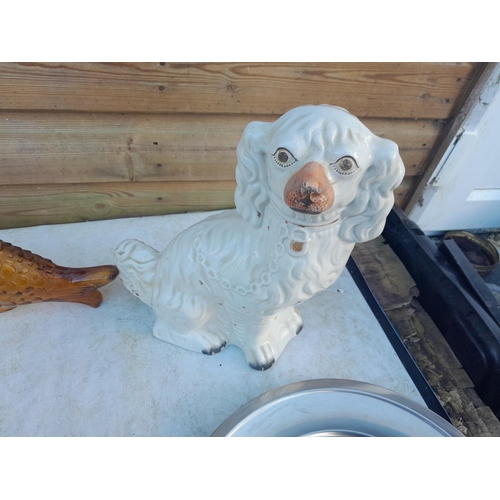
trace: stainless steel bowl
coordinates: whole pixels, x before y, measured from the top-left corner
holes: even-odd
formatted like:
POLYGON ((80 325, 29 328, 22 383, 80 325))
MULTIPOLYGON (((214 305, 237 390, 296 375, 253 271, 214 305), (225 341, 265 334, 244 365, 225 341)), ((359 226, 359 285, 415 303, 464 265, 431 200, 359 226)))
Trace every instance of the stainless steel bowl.
POLYGON ((225 421, 212 435, 217 437, 284 436, 350 436, 420 436, 424 437, 441 436, 463 436, 454 426, 429 409, 402 395, 382 387, 366 383, 348 380, 334 379, 316 379, 291 384, 269 391, 246 404, 225 421))

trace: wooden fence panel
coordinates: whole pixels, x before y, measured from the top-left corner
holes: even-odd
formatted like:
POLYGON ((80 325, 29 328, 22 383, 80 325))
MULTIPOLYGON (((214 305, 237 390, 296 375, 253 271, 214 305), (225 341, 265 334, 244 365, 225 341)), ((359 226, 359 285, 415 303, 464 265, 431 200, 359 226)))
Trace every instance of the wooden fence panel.
POLYGON ((8 228, 30 226, 35 221, 46 224, 92 221, 124 217, 155 215, 233 208, 234 200, 235 181, 219 181, 217 182, 174 182, 136 183, 54 184, 43 185, 0 186, 0 228, 8 228))
MULTIPOLYGON (((185 181, 234 180, 236 161, 236 147, 247 124, 252 120, 271 121, 278 117, 270 115, 140 115, 133 114, 40 113, 0 112, 0 155, 2 184, 24 184, 140 181, 185 181)), ((418 175, 423 168, 424 162, 439 136, 443 124, 434 120, 388 120, 368 118, 362 121, 376 134, 394 140, 398 145, 409 176, 418 175)))
POLYGON ((0 63, 0 110, 84 111, 89 112, 276 114, 299 105, 328 103, 343 106, 358 117, 369 117, 447 119, 463 90, 473 78, 476 65, 472 63, 174 63, 0 63))
POLYGON ((234 206, 236 147, 247 124, 252 120, 272 121, 288 110, 298 105, 327 103, 342 106, 357 116, 376 134, 393 140, 398 144, 406 169, 405 179, 395 194, 397 205, 404 207, 421 179, 447 128, 485 67, 484 63, 32 63, 0 63, 0 228, 229 208, 234 206))
MULTIPOLYGON (((65 184, 6 186, 0 184, 0 228, 10 228, 34 225, 34 221, 45 224, 67 223, 137 216, 159 215, 234 208, 234 192, 236 185, 234 181, 219 181, 215 182, 164 182, 126 183, 65 184)), ((402 184, 395 192, 395 200, 397 204, 403 203, 409 195, 411 181, 405 178, 402 184)))

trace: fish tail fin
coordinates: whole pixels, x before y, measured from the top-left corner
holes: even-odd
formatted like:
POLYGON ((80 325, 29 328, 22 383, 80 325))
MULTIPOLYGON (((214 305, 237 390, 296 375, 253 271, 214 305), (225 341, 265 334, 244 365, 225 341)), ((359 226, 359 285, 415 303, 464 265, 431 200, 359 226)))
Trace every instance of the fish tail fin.
POLYGON ((95 308, 99 307, 103 300, 102 293, 98 290, 94 289, 76 288, 76 289, 69 291, 59 300, 62 301, 77 303, 89 306, 95 308))

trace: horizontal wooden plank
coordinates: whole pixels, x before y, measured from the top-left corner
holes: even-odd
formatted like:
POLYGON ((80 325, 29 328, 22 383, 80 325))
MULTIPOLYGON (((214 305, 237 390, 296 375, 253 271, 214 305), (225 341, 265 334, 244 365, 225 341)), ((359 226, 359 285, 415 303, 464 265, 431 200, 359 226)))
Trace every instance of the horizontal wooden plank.
POLYGON ((375 134, 392 140, 398 144, 401 156, 405 166, 406 171, 405 175, 409 177, 416 176, 420 176, 427 164, 428 157, 436 144, 440 139, 446 122, 439 120, 394 120, 372 119, 367 118, 362 120, 375 134))
MULTIPOLYGON (((1 183, 9 185, 58 183, 141 182, 233 180, 236 166, 236 147, 247 124, 252 120, 273 121, 277 116, 261 115, 171 115, 0 112, 0 161, 1 183)), ((408 176, 419 175, 430 151, 441 133, 442 123, 434 120, 391 120, 367 118, 362 120, 374 133, 395 141, 399 146, 408 176)))
POLYGON ((136 216, 158 215, 230 208, 234 207, 234 197, 235 183, 230 181, 222 182, 128 183, 71 184, 32 186, 0 186, 0 229, 38 225, 100 220, 136 216))
POLYGON ((419 177, 405 177, 402 182, 400 186, 394 191, 395 205, 403 209, 405 208, 411 195, 417 184, 419 177))
MULTIPOLYGON (((39 225, 101 220, 127 217, 157 215, 234 208, 234 198, 235 182, 231 181, 216 182, 110 183, 86 184, 30 185, 10 186, 0 185, 0 229, 39 225)), ((397 204, 407 196, 410 183, 404 179, 402 186, 395 191, 395 199, 397 204)))
POLYGON ((304 104, 328 103, 345 107, 358 116, 408 118, 447 119, 464 91, 475 77, 475 72, 482 67, 481 63, 0 63, 0 110, 55 110, 101 112, 189 113, 281 114, 292 107, 304 104))

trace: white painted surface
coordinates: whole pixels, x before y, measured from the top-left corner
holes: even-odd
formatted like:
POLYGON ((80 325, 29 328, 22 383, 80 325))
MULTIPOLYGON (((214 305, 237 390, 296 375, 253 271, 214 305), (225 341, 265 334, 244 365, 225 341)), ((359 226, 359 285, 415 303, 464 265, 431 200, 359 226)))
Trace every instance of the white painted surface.
POLYGON ((470 112, 457 136, 440 163, 422 195, 422 204, 414 207, 409 216, 425 232, 438 232, 450 230, 475 230, 496 228, 500 227, 500 91, 500 63, 493 73, 488 83, 470 112))
MULTIPOLYGON (((154 338, 151 332, 155 315, 150 308, 128 292, 119 280, 101 289, 104 296, 103 304, 96 310, 79 304, 45 303, 23 306, 0 315, 0 436, 208 436, 235 411, 250 400, 271 389, 290 383, 313 378, 339 378, 352 379, 384 386, 425 404, 349 274, 345 271, 335 284, 299 307, 306 324, 301 334, 290 342, 275 366, 264 372, 252 371, 239 348, 231 347, 214 356, 206 356, 185 350, 154 338)), ((65 266, 87 266, 113 263, 113 248, 125 238, 139 238, 161 249, 179 232, 208 215, 200 213, 37 227, 0 231, 0 238, 39 254, 65 266)))

